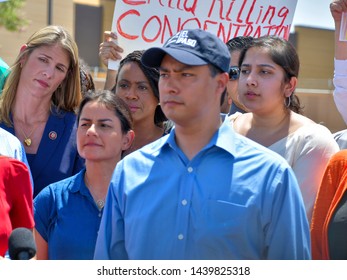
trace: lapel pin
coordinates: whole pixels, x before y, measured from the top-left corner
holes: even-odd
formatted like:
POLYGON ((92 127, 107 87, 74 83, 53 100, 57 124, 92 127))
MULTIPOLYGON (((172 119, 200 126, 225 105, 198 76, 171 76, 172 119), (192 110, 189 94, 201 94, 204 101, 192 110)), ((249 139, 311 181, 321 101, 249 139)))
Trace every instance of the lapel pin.
POLYGON ((55 131, 51 131, 49 134, 49 138, 52 140, 55 140, 57 137, 57 133, 55 131))

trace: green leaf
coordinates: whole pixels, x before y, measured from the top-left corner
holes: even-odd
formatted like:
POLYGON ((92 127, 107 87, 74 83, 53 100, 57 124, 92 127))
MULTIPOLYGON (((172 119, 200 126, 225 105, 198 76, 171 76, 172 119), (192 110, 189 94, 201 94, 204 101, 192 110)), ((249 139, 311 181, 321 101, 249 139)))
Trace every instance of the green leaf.
POLYGON ((25 19, 22 15, 20 11, 25 2, 25 0, 8 0, 8 1, 0 3, 0 27, 4 27, 6 29, 10 31, 19 31, 28 24, 28 20, 25 19))

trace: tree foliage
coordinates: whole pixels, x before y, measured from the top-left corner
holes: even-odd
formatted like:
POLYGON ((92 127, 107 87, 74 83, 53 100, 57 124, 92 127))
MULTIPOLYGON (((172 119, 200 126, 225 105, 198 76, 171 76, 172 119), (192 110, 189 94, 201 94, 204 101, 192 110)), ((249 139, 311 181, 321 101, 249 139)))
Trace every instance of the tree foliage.
POLYGON ((20 8, 24 5, 25 1, 26 0, 9 0, 4 2, 0 2, 0 27, 4 27, 6 29, 10 31, 19 31, 28 24, 28 22, 20 13, 20 8))

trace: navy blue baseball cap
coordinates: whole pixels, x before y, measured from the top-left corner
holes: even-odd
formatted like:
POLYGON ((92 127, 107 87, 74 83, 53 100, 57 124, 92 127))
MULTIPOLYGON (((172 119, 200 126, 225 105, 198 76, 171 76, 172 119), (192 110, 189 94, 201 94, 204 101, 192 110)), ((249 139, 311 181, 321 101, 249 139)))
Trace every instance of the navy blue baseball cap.
POLYGON ((218 68, 224 72, 229 72, 230 60, 230 54, 226 45, 221 39, 209 32, 199 29, 186 29, 181 31, 169 38, 163 46, 164 47, 156 47, 150 48, 144 52, 141 59, 142 63, 148 67, 153 67, 157 68, 160 67, 162 60, 167 53, 176 60, 186 65, 197 66, 211 64, 218 68))

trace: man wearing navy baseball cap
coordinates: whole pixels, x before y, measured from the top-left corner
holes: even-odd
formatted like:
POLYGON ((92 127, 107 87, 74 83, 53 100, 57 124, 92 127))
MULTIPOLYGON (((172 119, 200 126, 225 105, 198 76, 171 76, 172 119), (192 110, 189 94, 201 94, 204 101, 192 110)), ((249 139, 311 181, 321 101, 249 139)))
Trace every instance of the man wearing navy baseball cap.
POLYGON ((162 48, 151 48, 146 51, 142 57, 142 63, 150 67, 159 67, 163 58, 167 54, 180 62, 188 65, 195 66, 210 64, 225 72, 229 72, 230 55, 226 46, 219 38, 208 32, 198 29, 192 30, 182 30, 167 41, 162 48))
POLYGON ((96 244, 95 259, 282 259, 307 259, 311 258, 309 229, 302 198, 294 173, 283 158, 260 145, 234 132, 229 121, 220 114, 220 101, 229 78, 228 73, 230 58, 226 45, 217 37, 206 31, 195 29, 181 31, 169 39, 162 48, 150 48, 143 54, 142 61, 146 66, 159 68, 160 74, 159 84, 160 104, 165 114, 175 125, 170 134, 128 155, 117 165, 112 178, 96 244))

